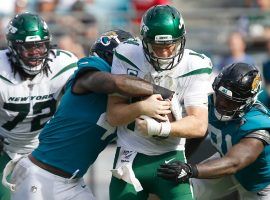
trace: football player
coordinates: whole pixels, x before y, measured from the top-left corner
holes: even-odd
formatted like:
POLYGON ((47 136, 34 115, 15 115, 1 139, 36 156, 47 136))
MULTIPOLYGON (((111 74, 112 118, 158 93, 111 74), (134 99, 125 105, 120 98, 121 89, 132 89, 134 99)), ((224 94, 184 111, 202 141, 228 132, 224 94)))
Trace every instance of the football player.
MULTIPOLYGON (((162 112, 164 109, 169 110, 170 102, 159 101, 160 98, 169 98, 174 93, 167 89, 148 83, 141 79, 124 75, 112 75, 109 73, 114 49, 119 43, 128 39, 133 38, 130 33, 120 30, 114 30, 104 33, 91 48, 91 56, 83 58, 78 61, 78 69, 67 84, 66 91, 55 114, 43 129, 39 137, 40 142, 38 147, 27 157, 25 157, 18 161, 12 175, 12 184, 15 184, 15 192, 12 193, 12 200, 26 199, 37 200, 59 199, 60 200, 69 199, 88 200, 94 198, 91 192, 84 182, 82 178, 91 164, 95 161, 100 152, 105 148, 110 141, 114 140, 116 136, 115 129, 106 121, 106 114, 107 94, 116 93, 121 96, 142 97, 152 95, 144 100, 133 104, 139 104, 141 108, 141 112, 150 114, 162 112), (160 112, 159 107, 164 107, 160 112)), ((6 169, 11 170, 15 162, 11 161, 6 169)), ((12 185, 5 183, 13 189, 12 185)))
POLYGON ((112 66, 112 73, 117 74, 128 74, 143 78, 151 82, 169 89, 175 91, 175 94, 171 101, 172 105, 172 111, 176 120, 171 122, 167 121, 166 118, 162 121, 147 117, 141 115, 139 108, 131 104, 124 98, 120 96, 110 95, 108 102, 108 121, 113 125, 119 126, 117 131, 118 135, 118 148, 116 154, 113 175, 110 186, 110 199, 147 199, 150 192, 154 193, 164 200, 181 199, 193 199, 191 188, 189 183, 178 185, 163 180, 156 176, 156 168, 162 163, 179 159, 185 162, 184 147, 186 138, 201 137, 205 135, 208 122, 207 99, 208 93, 211 89, 211 84, 209 80, 212 71, 212 67, 210 59, 204 55, 185 48, 185 27, 183 19, 180 13, 176 8, 166 5, 159 5, 150 8, 143 16, 141 24, 141 29, 142 41, 138 39, 120 44, 116 49, 112 66), (136 120, 136 127, 134 122, 136 120))
POLYGON ((218 199, 231 192, 238 190, 241 199, 248 200, 266 200, 270 199, 270 137, 269 133, 270 125, 270 113, 260 102, 256 101, 257 94, 260 88, 261 80, 259 72, 254 66, 244 63, 235 63, 222 70, 213 83, 214 94, 209 97, 209 123, 208 130, 212 143, 218 152, 208 159, 196 165, 177 161, 173 161, 167 164, 160 165, 157 175, 177 183, 183 183, 187 181, 192 177, 197 179, 192 179, 195 195, 198 200, 205 200, 218 199))
MULTIPOLYGON (((51 35, 45 21, 35 14, 29 13, 22 13, 14 17, 8 24, 6 35, 8 49, 0 51, 0 136, 4 139, 0 140, 0 172, 0 178, 2 178, 2 172, 4 167, 8 161, 20 155, 24 155, 30 153, 38 144, 38 134, 43 127, 45 123, 55 112, 57 103, 64 85, 74 71, 76 67, 77 58, 72 53, 58 49, 52 49, 51 44, 51 35)), ((9 191, 0 184, 0 199, 5 200, 9 199, 9 191)))

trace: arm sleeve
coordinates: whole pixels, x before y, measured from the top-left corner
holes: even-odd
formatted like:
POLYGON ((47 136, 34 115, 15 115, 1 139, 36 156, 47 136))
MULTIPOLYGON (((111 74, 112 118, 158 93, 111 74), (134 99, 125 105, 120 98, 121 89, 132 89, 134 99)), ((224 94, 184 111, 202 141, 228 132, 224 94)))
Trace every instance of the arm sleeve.
POLYGON ((192 106, 196 106, 203 107, 207 108, 208 102, 208 94, 211 93, 211 85, 210 76, 207 74, 200 74, 202 75, 197 75, 193 77, 193 79, 188 86, 185 93, 184 99, 184 103, 185 107, 192 106))
POLYGON ((196 106, 203 107, 207 108, 208 100, 208 96, 212 91, 212 83, 211 79, 212 71, 212 63, 210 59, 206 56, 202 54, 203 56, 204 57, 194 56, 190 56, 188 64, 192 70, 192 71, 188 73, 193 74, 193 75, 186 77, 188 80, 188 84, 186 90, 185 88, 184 97, 184 103, 185 107, 192 106, 196 106), (200 68, 197 67, 200 66, 200 68))

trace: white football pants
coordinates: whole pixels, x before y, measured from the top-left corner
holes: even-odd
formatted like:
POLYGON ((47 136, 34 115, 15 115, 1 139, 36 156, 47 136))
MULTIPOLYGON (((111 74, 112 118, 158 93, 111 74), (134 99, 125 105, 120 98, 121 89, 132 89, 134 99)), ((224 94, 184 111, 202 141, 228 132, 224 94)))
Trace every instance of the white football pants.
POLYGON ((75 179, 67 179, 53 174, 47 171, 42 169, 34 164, 26 157, 19 160, 13 171, 12 176, 11 183, 15 183, 16 187, 15 192, 11 192, 11 200, 65 200, 93 200, 95 199, 92 193, 89 188, 85 184, 83 178, 75 179))

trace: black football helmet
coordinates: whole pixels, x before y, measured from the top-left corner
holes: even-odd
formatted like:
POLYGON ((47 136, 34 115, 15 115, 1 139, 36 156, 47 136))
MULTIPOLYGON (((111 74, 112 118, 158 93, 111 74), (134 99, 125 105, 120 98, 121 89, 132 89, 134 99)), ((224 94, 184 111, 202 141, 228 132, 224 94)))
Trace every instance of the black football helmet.
POLYGON ((224 68, 220 73, 215 79, 212 86, 215 92, 215 113, 218 119, 224 121, 234 119, 242 116, 250 109, 252 105, 256 100, 257 95, 260 89, 261 83, 261 78, 258 69, 254 66, 244 63, 236 63, 224 68))
POLYGON ((112 62, 114 50, 119 44, 121 42, 125 41, 129 39, 134 39, 134 37, 128 32, 118 29, 109 31, 103 33, 93 45, 90 50, 90 55, 99 57, 106 61, 109 65, 112 65, 112 62))

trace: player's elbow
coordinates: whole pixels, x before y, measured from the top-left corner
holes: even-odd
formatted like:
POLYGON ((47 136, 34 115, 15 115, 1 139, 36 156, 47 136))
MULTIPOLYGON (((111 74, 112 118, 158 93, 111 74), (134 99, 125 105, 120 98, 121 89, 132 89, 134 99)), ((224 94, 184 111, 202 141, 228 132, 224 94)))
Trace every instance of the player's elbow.
POLYGON ((225 175, 232 175, 236 173, 240 170, 242 165, 241 163, 241 159, 233 158, 229 158, 226 160, 228 160, 227 164, 228 163, 226 168, 225 175))
POLYGON ((114 76, 113 83, 114 89, 116 93, 123 95, 130 95, 130 91, 128 90, 130 90, 128 86, 127 79, 126 77, 119 75, 118 76, 114 76))
POLYGON ((197 129, 196 131, 196 135, 195 136, 199 138, 202 137, 204 137, 206 135, 207 131, 207 123, 200 123, 200 124, 197 129))

